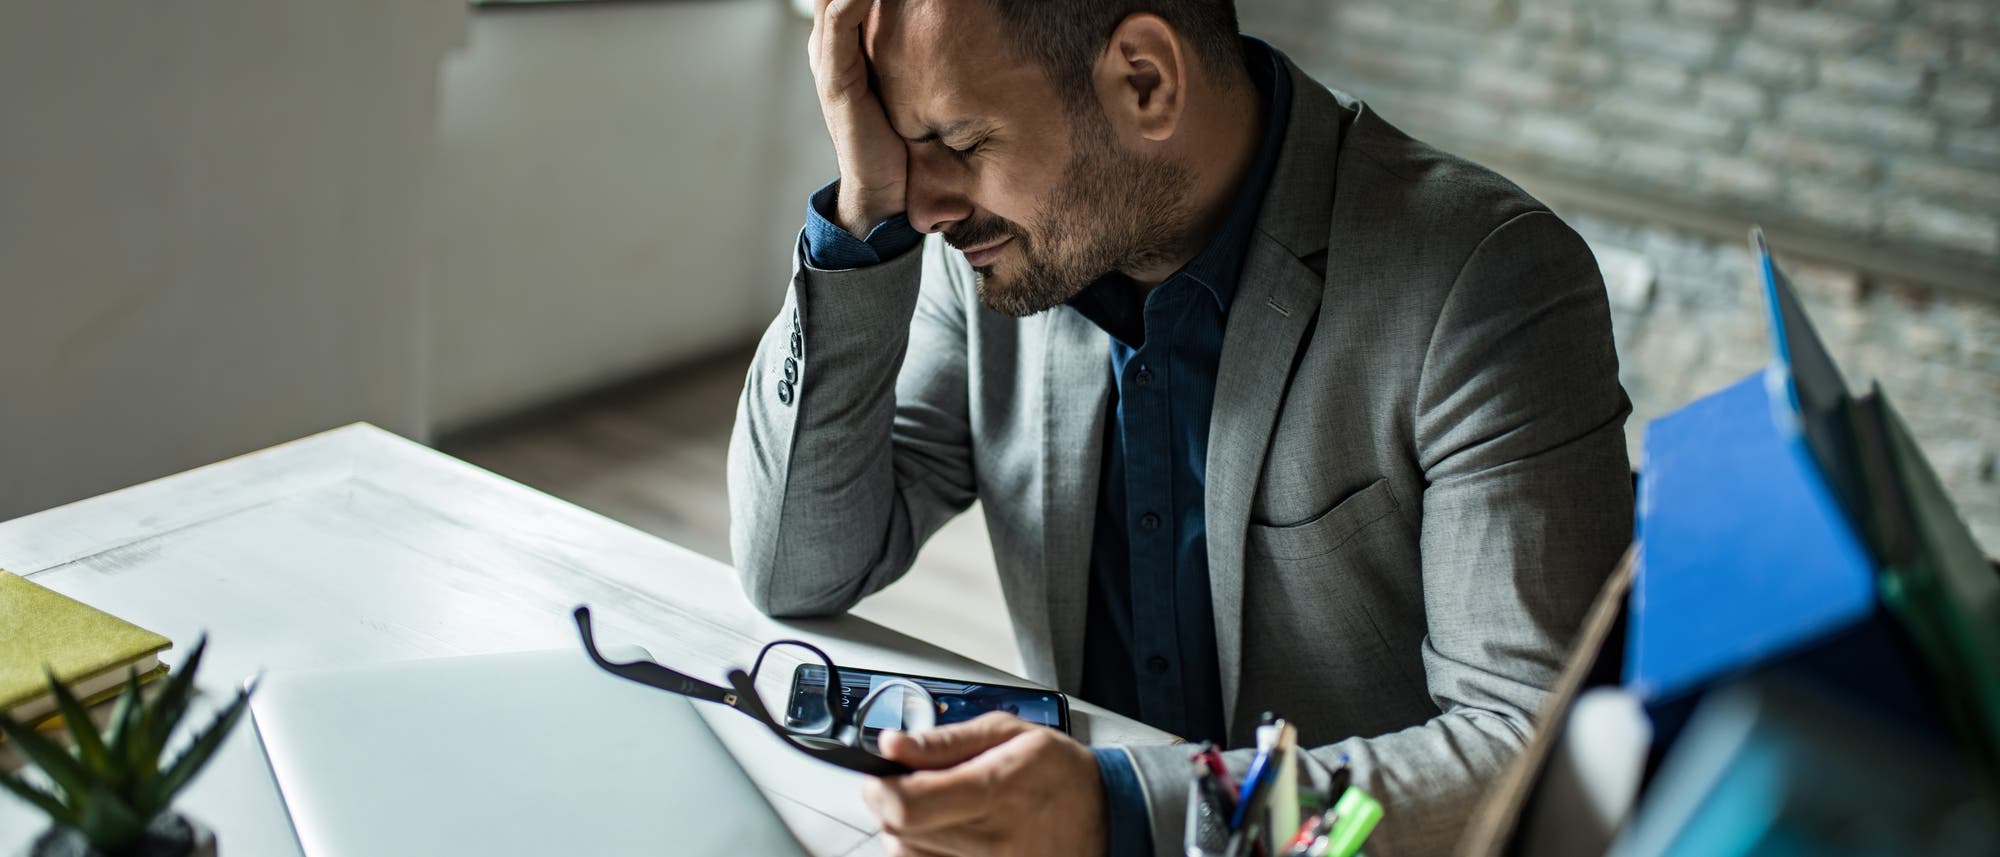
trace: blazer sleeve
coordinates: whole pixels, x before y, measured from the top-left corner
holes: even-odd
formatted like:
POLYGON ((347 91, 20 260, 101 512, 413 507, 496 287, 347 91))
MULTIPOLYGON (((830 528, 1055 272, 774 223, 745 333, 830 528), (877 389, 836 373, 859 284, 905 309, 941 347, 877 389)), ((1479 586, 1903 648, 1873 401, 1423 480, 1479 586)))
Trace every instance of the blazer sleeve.
MULTIPOLYGON (((1392 735, 1353 737, 1305 752, 1303 782, 1321 783, 1345 757, 1358 784, 1382 801, 1387 813, 1366 851, 1376 857, 1449 854, 1480 796, 1523 746, 1591 601, 1631 538, 1632 487, 1622 427, 1631 407, 1621 386, 1601 275, 1585 243, 1553 214, 1540 210, 1518 215, 1490 232, 1467 259, 1435 322, 1415 403, 1415 449, 1427 478, 1421 525, 1422 583, 1427 635, 1420 652, 1429 693, 1442 714, 1392 735)), ((1127 748, 1146 788, 1158 855, 1177 853, 1189 769, 1184 748, 1127 748)), ((1241 751, 1225 756, 1240 771, 1251 755, 1241 751)))
POLYGON ((966 320, 969 271, 953 264, 944 243, 933 238, 891 260, 852 270, 818 270, 797 250, 787 301, 760 341, 746 378, 727 457, 733 558, 748 599, 760 610, 775 617, 836 614, 895 581, 909 568, 921 543, 974 500, 966 379, 966 320))

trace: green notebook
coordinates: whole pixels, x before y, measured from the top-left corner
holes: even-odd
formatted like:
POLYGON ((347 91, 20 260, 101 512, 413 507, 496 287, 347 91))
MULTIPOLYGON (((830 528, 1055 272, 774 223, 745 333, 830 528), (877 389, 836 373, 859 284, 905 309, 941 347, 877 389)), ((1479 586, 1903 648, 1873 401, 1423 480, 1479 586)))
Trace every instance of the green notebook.
POLYGON ((157 655, 172 645, 169 639, 48 589, 15 574, 0 570, 0 710, 18 723, 33 724, 49 719, 55 712, 55 702, 48 690, 46 669, 88 705, 116 695, 123 686, 128 667, 136 669, 145 681, 167 672, 157 655))

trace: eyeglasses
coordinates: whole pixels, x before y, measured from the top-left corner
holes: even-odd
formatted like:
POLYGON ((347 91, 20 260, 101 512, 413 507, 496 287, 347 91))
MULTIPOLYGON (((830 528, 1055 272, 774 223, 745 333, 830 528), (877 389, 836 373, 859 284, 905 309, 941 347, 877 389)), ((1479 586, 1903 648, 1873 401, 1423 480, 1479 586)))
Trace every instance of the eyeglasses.
POLYGON ((926 689, 906 679, 882 677, 866 690, 859 705, 850 705, 853 695, 862 689, 846 687, 830 658, 818 648, 800 640, 779 640, 763 646, 750 672, 732 668, 727 674, 729 688, 710 684, 651 661, 614 662, 601 655, 594 641, 589 607, 580 605, 572 612, 587 655, 603 670, 625 679, 673 693, 734 708, 760 722, 788 744, 813 757, 846 769, 879 777, 910 773, 909 767, 881 756, 874 739, 882 728, 916 732, 934 728, 940 706, 926 689))

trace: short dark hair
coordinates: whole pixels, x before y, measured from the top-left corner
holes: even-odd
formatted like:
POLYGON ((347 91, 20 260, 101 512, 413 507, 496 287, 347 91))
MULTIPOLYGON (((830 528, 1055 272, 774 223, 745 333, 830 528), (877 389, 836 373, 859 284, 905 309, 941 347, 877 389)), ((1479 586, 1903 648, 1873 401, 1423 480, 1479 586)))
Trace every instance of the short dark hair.
POLYGON ((1202 64, 1224 80, 1236 80, 1245 67, 1234 0, 986 0, 995 10, 1017 52, 1042 66, 1064 99, 1073 107, 1087 103, 1092 96, 1091 72, 1113 31, 1128 16, 1144 12, 1158 15, 1189 43, 1202 64))

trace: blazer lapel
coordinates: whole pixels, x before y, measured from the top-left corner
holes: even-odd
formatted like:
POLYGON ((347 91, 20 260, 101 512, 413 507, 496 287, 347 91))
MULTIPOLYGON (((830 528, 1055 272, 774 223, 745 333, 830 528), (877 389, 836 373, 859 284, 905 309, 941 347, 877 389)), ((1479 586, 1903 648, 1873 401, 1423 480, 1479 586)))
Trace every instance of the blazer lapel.
POLYGON ((1233 735, 1241 663, 1242 607, 1245 541, 1251 505, 1259 483, 1273 427, 1303 335, 1318 311, 1323 283, 1318 275, 1279 245, 1260 235, 1253 242, 1225 332, 1208 444, 1205 512, 1209 559, 1209 586, 1215 624, 1227 733, 1233 735))
POLYGON ((1227 322, 1217 378, 1206 463, 1205 513, 1209 560, 1209 578, 1227 734, 1235 735, 1242 660, 1244 559, 1250 509, 1260 481, 1272 430, 1305 335, 1319 312, 1327 280, 1301 260, 1327 251, 1334 193, 1333 178, 1345 112, 1333 95, 1286 61, 1294 83, 1292 112, 1280 156, 1247 254, 1227 322))
POLYGON ((1058 688, 1073 693, 1080 687, 1083 664, 1084 628, 1087 617, 1090 557, 1102 461, 1102 447, 1110 385, 1109 348, 1104 332, 1072 308, 1058 307, 1047 313, 1043 389, 1044 402, 1043 455, 1044 560, 1054 667, 1058 688))

